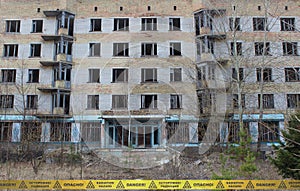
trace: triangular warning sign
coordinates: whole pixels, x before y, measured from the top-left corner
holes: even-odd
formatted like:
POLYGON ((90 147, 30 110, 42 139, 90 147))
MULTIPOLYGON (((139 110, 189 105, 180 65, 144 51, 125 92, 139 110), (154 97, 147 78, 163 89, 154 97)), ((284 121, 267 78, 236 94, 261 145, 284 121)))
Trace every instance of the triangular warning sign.
POLYGON ((187 181, 186 181, 183 187, 183 189, 190 189, 191 187, 190 183, 187 181))
POLYGON ((282 180, 278 188, 281 189, 286 189, 288 187, 286 185, 282 180))
POLYGON ((224 188, 224 184, 223 186, 222 181, 219 181, 216 187, 217 188, 224 188))
POLYGON ((122 182, 123 181, 119 181, 119 182, 116 187, 117 188, 125 188, 122 182))
POLYGON ((154 181, 152 179, 152 181, 149 186, 149 189, 157 189, 157 187, 154 181))
POLYGON ((89 181, 89 182, 86 188, 89 189, 94 189, 95 187, 92 182, 93 181, 89 181))
POLYGON ((254 189, 254 186, 252 182, 250 181, 249 181, 246 187, 248 189, 254 189))
POLYGON ((23 180, 19 186, 19 189, 27 189, 28 188, 24 181, 23 180))
POLYGON ((62 188, 59 182, 57 180, 53 187, 53 189, 61 189, 62 188))

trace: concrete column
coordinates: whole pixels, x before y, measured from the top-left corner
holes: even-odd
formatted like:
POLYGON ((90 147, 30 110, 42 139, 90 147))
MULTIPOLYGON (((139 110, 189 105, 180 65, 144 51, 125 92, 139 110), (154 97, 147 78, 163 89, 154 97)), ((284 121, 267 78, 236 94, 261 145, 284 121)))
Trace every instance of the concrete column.
POLYGON ((257 143, 258 141, 258 135, 259 137, 258 132, 258 122, 249 122, 249 129, 252 141, 252 142, 257 143))
POLYGON ((12 132, 12 142, 20 142, 21 138, 21 123, 13 123, 12 132))
POLYGON ((103 118, 101 122, 101 128, 100 126, 101 130, 101 137, 100 141, 101 141, 100 147, 103 148, 105 148, 105 121, 103 118))
POLYGON ((163 119, 161 125, 161 146, 166 146, 167 140, 167 136, 166 129, 167 121, 166 123, 165 119, 163 119))
POLYGON ((50 123, 42 123, 42 129, 41 142, 50 142, 50 123))
POLYGON ((228 123, 226 122, 222 122, 219 124, 220 130, 220 142, 223 143, 228 142, 228 134, 229 136, 228 123))
POLYGON ((189 142, 194 143, 198 143, 198 123, 189 123, 189 142))
POLYGON ((282 134, 282 130, 284 130, 285 126, 284 125, 284 121, 280 121, 279 124, 279 129, 280 133, 279 131, 280 139, 280 141, 283 142, 285 142, 284 138, 282 134))
POLYGON ((80 142, 80 133, 81 135, 80 127, 80 123, 72 123, 71 136, 71 142, 77 143, 80 142))

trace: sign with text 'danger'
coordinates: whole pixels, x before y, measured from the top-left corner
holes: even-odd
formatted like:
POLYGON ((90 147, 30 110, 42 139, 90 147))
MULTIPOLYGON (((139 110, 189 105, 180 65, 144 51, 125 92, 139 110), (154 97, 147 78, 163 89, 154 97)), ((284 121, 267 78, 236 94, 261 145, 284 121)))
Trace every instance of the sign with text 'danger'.
POLYGON ((0 190, 6 189, 19 190, 209 190, 270 190, 300 190, 300 180, 0 180, 0 190))

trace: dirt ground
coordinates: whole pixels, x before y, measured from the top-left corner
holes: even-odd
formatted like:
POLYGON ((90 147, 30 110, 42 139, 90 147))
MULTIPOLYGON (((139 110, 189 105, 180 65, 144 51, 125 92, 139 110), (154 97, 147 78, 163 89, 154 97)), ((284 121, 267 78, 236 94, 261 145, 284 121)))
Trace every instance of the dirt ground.
MULTIPOLYGON (((220 159, 220 152, 213 152, 204 156, 191 153, 187 154, 183 154, 176 159, 172 160, 165 164, 146 169, 137 169, 123 168, 110 164, 91 152, 83 154, 81 161, 76 161, 76 159, 66 162, 58 162, 47 160, 43 160, 37 169, 37 175, 33 169, 30 161, 24 162, 4 162, 0 163, 0 179, 4 180, 5 179, 211 179, 213 172, 220 175, 221 164, 220 159)), ((256 164, 259 170, 252 175, 252 179, 281 179, 282 177, 277 173, 275 168, 271 165, 269 160, 256 159, 256 164)), ((228 159, 226 166, 227 169, 235 169, 238 165, 234 159, 228 159)), ((239 179, 247 179, 247 177, 236 177, 239 179)))

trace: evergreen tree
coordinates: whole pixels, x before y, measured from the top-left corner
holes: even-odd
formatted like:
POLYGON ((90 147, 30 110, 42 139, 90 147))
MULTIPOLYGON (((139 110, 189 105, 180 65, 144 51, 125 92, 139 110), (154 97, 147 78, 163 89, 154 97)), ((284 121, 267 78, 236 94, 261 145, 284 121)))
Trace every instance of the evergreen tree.
POLYGON ((278 168, 280 174, 285 178, 291 178, 299 180, 300 178, 300 112, 296 115, 292 116, 288 124, 288 126, 287 130, 282 132, 283 136, 284 136, 285 142, 280 142, 280 146, 275 146, 276 154, 276 158, 272 159, 272 163, 278 168))

